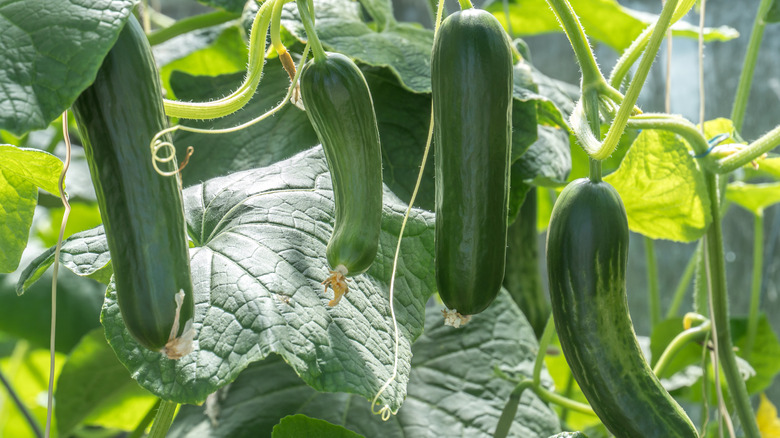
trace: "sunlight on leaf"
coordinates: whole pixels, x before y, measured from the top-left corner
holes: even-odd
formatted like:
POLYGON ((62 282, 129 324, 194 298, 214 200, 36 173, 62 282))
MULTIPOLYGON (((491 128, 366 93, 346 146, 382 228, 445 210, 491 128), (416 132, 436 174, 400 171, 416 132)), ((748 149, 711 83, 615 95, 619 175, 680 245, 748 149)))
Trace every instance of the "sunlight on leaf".
POLYGON ((630 230, 654 239, 664 239, 683 242, 691 242, 701 237, 712 219, 709 210, 709 199, 703 174, 690 154, 687 146, 680 138, 670 132, 645 130, 635 140, 617 171, 603 179, 613 185, 620 195, 625 205, 630 230))

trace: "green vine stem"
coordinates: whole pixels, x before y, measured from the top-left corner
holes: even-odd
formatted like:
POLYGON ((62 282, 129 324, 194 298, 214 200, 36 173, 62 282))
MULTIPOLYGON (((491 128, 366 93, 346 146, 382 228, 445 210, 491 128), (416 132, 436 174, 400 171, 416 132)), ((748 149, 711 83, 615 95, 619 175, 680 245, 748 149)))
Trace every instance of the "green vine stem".
POLYGON ((765 134, 761 137, 740 150, 711 164, 711 170, 718 174, 729 173, 757 159, 765 153, 769 152, 780 144, 780 125, 765 134))
POLYGON ((499 418, 493 437, 496 438, 506 438, 516 415, 520 399, 524 391, 529 388, 533 387, 533 382, 529 380, 525 380, 516 386, 512 392, 499 418))
POLYGON ((315 30, 314 19, 314 10, 312 2, 308 2, 307 0, 296 0, 300 16, 306 32, 308 43, 310 44, 315 62, 321 62, 328 58, 315 30))
POLYGON ((156 31, 146 36, 151 46, 160 44, 173 38, 192 31, 225 23, 240 18, 240 14, 224 11, 215 11, 182 19, 177 21, 171 26, 156 31))
POLYGON ((720 363, 733 402, 747 438, 761 438, 746 387, 738 368, 732 342, 729 323, 728 299, 721 224, 720 219, 720 202, 717 175, 707 171, 705 175, 713 220, 706 234, 705 254, 707 260, 711 293, 711 300, 713 331, 715 335, 720 363))
POLYGON ((161 399, 157 399, 155 403, 138 424, 135 430, 126 438, 142 438, 145 434, 146 430, 152 422, 154 418, 156 413, 159 409, 161 403, 161 399))
POLYGON ((164 107, 167 115, 173 117, 202 120, 218 118, 231 114, 244 106, 254 94, 261 79, 266 48, 266 42, 271 16, 273 1, 268 1, 261 6, 253 22, 250 36, 248 70, 248 74, 241 86, 228 96, 208 102, 183 102, 164 99, 164 107))
POLYGON ((536 387, 541 385, 541 370, 542 370, 547 349, 552 340, 555 330, 554 320, 551 312, 539 341, 539 349, 535 360, 533 372, 533 383, 536 387))
POLYGON ((680 333, 669 343, 656 363, 653 369, 654 374, 659 377, 663 374, 673 358, 682 348, 690 342, 705 337, 711 330, 711 322, 707 320, 698 326, 687 329, 680 333))
POLYGON ((44 434, 34 417, 24 404, 14 389, 10 381, 5 377, 4 373, 0 369, 0 382, 17 408, 23 416, 37 438, 43 438, 44 434))
POLYGON ((582 89, 586 90, 591 87, 596 87, 600 84, 605 82, 599 68, 581 24, 576 15, 568 0, 547 0, 568 38, 575 53, 576 58, 582 71, 582 89))
POLYGON ((654 241, 645 235, 644 240, 647 274, 648 296, 650 311, 650 325, 651 329, 661 321, 661 312, 660 295, 658 282, 658 278, 657 259, 656 261, 654 241))
POLYGON ((741 132, 744 120, 752 82, 765 27, 766 25, 765 17, 774 0, 761 0, 753 26, 747 49, 731 114, 731 119, 737 132, 741 132))
MULTIPOLYGON (((666 31, 670 25, 674 13, 679 0, 668 0, 664 6, 657 23, 652 32, 648 44, 634 77, 629 86, 615 118, 611 124, 603 142, 599 142, 592 134, 582 136, 582 130, 576 128, 574 122, 572 125, 578 138, 582 143, 588 155, 597 160, 604 160, 612 154, 627 125, 629 118, 632 114, 639 95, 648 75, 666 31)), ((575 114, 572 114, 572 122, 575 118, 575 114)))
POLYGON ((760 295, 762 284, 763 252, 764 252, 763 242, 764 238, 764 221, 763 208, 756 212, 754 219, 754 241, 753 264, 752 279, 751 298, 749 314, 747 339, 744 354, 746 361, 750 358, 754 344, 757 331, 759 316, 760 295))
POLYGON ((165 438, 173 420, 178 404, 174 402, 161 400, 160 404, 149 434, 147 438, 165 438))
POLYGON ((469 0, 458 0, 461 10, 473 9, 473 5, 471 1, 469 0))
MULTIPOLYGON (((613 68, 609 81, 610 85, 615 88, 619 88, 626 77, 630 69, 639 58, 647 46, 651 35, 656 27, 657 23, 653 23, 646 28, 632 43, 621 56, 613 68)), ((674 12, 671 22, 673 24, 680 20, 693 6, 697 0, 683 0, 677 7, 674 12)))
POLYGON ((671 115, 660 113, 647 113, 634 116, 628 120, 627 127, 635 129, 654 129, 663 130, 675 133, 681 136, 688 144, 696 155, 701 155, 706 154, 709 147, 707 140, 696 126, 688 120, 676 115, 671 115))
POLYGON ((666 314, 666 320, 675 317, 678 313, 686 292, 696 270, 696 264, 702 247, 698 244, 696 249, 688 261, 681 277, 675 290, 671 304, 666 314))

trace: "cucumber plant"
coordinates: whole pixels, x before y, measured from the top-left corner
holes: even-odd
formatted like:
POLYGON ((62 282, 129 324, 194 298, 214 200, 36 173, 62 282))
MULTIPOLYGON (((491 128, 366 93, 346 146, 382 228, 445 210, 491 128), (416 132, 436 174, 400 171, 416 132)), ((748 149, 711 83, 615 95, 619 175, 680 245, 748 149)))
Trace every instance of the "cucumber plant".
MULTIPOLYGON (((131 17, 104 61, 93 84, 82 93, 73 105, 97 197, 111 255, 117 296, 123 319, 129 331, 140 344, 149 349, 163 352, 174 360, 192 351, 194 302, 181 188, 178 177, 161 175, 156 169, 149 146, 151 138, 166 126, 159 79, 148 41, 137 20, 131 17)), ((175 160, 160 164, 165 171, 175 171, 175 160)))
POLYGON ((507 234, 509 163, 511 140, 513 68, 511 48, 505 32, 495 17, 486 11, 470 8, 452 14, 443 21, 437 32, 432 51, 431 65, 435 158, 436 203, 435 268, 439 296, 447 307, 463 317, 484 311, 495 298, 501 287, 504 275, 507 234))

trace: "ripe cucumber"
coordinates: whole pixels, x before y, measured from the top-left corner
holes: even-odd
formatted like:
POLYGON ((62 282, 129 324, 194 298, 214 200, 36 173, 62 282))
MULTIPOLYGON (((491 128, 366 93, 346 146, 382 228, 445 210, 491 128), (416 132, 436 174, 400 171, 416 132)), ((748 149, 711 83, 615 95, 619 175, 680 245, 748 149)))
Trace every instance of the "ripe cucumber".
POLYGON ((433 100, 436 192, 435 267, 439 295, 446 306, 464 316, 484 311, 499 293, 504 275, 507 234, 509 172, 511 136, 513 70, 511 50, 508 39, 497 19, 484 10, 468 9, 452 14, 443 21, 434 42, 431 65, 432 96, 433 100))
POLYGON ((332 180, 335 204, 335 223, 333 232, 326 249, 326 256, 331 269, 330 275, 323 284, 333 288, 335 297, 328 305, 335 306, 348 289, 345 277, 358 275, 366 271, 372 264, 377 254, 381 226, 383 190, 382 185, 382 162, 378 127, 369 88, 362 73, 352 60, 341 54, 329 53, 324 60, 313 59, 304 66, 300 78, 301 95, 308 116, 323 147, 332 180))
POLYGON ((645 360, 636 339, 627 304, 625 276, 628 253, 629 234, 626 213, 617 191, 606 182, 593 182, 584 178, 570 183, 563 191, 554 206, 547 236, 547 258, 552 308, 556 327, 564 355, 576 380, 596 413, 607 428, 618 438, 663 437, 698 437, 696 429, 683 410, 661 385, 645 360))
MULTIPOLYGON (((153 136, 166 127, 160 83, 148 41, 137 20, 132 15, 99 69, 96 79, 78 98, 73 106, 95 189, 111 255, 118 303, 127 329, 142 346, 155 351, 162 351, 172 358, 177 358, 189 352, 193 335, 191 324, 194 311, 193 296, 181 187, 176 176, 162 176, 154 170, 150 145, 153 136)), ((176 162, 159 163, 163 171, 175 170, 176 162)))

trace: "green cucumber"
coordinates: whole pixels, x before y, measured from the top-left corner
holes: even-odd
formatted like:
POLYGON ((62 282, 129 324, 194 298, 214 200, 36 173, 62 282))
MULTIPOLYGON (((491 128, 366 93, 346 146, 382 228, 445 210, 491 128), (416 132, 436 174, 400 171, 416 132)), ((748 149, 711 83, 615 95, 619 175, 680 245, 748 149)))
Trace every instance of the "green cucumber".
POLYGON ((435 255, 435 269, 439 295, 446 306, 462 316, 476 314, 486 309, 499 293, 504 275, 507 234, 509 170, 511 136, 513 71, 511 48, 505 32, 495 17, 483 10, 467 9, 446 17, 437 34, 432 51, 431 72, 434 126, 436 200, 435 255))
MULTIPOLYGON (((186 354, 191 347, 194 306, 181 188, 177 176, 162 176, 154 169, 150 144, 153 136, 166 127, 160 83, 148 41, 137 20, 132 15, 99 69, 96 79, 78 98, 73 106, 95 189, 111 255, 118 304, 129 333, 144 347, 157 351, 161 350, 173 359, 186 354)), ((176 170, 176 162, 159 163, 163 171, 176 170)))
POLYGON ((324 60, 313 59, 303 67, 300 77, 301 96, 308 116, 323 147, 332 180, 335 204, 335 225, 326 249, 326 256, 331 269, 329 278, 322 283, 334 290, 335 297, 328 305, 335 306, 348 289, 345 277, 362 274, 371 266, 377 254, 381 225, 383 188, 382 183, 382 163, 378 127, 369 88, 362 73, 352 60, 341 54, 329 53, 324 60))
POLYGON ((536 188, 532 186, 521 206, 518 216, 513 224, 508 227, 508 242, 506 259, 508 267, 503 284, 527 319, 539 339, 541 336, 550 314, 550 308, 543 285, 539 262, 539 250, 537 224, 537 201, 536 188))
POLYGON ((552 308, 556 327, 564 355, 577 382, 596 413, 607 428, 618 438, 663 437, 698 437, 696 429, 683 410, 661 385, 645 360, 637 341, 627 305, 625 276, 628 253, 629 233, 625 209, 617 191, 606 182, 593 182, 584 178, 572 182, 563 191, 554 206, 547 236, 547 258, 552 308))

